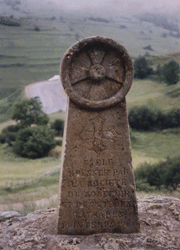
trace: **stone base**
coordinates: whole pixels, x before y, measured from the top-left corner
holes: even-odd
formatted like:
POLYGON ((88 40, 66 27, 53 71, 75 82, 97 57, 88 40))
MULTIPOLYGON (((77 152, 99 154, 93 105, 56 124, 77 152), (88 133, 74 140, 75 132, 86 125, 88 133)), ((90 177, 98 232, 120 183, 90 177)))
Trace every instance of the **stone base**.
POLYGON ((113 249, 123 249, 133 250, 138 249, 151 250, 174 249, 178 250, 180 245, 179 229, 180 227, 180 200, 170 197, 146 197, 144 200, 139 200, 139 215, 141 227, 141 232, 134 234, 111 234, 109 233, 84 236, 57 235, 56 219, 57 211, 56 209, 39 210, 29 214, 27 216, 9 219, 0 223, 0 248, 4 250, 49 250, 47 249, 56 250, 98 250, 102 249, 106 250, 113 249))

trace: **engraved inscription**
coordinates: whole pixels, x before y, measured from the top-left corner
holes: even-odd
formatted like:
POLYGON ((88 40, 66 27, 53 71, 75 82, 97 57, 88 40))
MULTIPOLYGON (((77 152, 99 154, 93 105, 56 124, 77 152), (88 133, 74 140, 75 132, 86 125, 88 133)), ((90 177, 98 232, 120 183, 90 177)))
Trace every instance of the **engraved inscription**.
POLYGON ((92 187, 103 186, 126 186, 126 180, 122 179, 104 179, 102 180, 89 180, 88 183, 88 187, 92 187))
POLYGON ((92 176, 108 176, 110 172, 110 169, 96 169, 92 170, 69 170, 69 175, 70 177, 79 176, 85 177, 92 176))
POLYGON ((100 218, 98 219, 103 218, 114 218, 123 217, 125 215, 122 211, 118 210, 115 211, 111 210, 110 211, 96 212, 90 211, 92 212, 88 211, 79 211, 75 212, 75 217, 80 218, 88 219, 91 218, 96 218, 94 219, 100 218))
POLYGON ((84 161, 84 165, 88 167, 97 166, 106 166, 110 165, 111 167, 114 163, 114 160, 110 158, 111 159, 98 159, 100 158, 96 159, 92 159, 92 158, 90 159, 85 159, 84 161))
POLYGON ((78 201, 74 202, 76 203, 76 207, 79 208, 94 208, 92 207, 97 208, 107 208, 120 207, 127 208, 132 207, 132 204, 130 200, 112 200, 114 201, 108 200, 91 200, 87 201, 81 201, 83 202, 78 201))
POLYGON ((98 155, 103 151, 107 148, 106 147, 103 142, 104 139, 106 139, 114 141, 115 137, 115 133, 111 131, 108 131, 104 129, 104 124, 105 120, 98 115, 92 119, 89 120, 90 124, 91 124, 90 128, 83 127, 82 131, 80 132, 79 137, 84 141, 85 141, 93 139, 92 145, 93 146, 89 149, 95 151, 98 155))
POLYGON ((76 197, 83 198, 101 198, 99 197, 106 198, 112 197, 123 198, 129 198, 134 196, 134 191, 122 190, 105 190, 98 188, 97 190, 87 191, 69 191, 67 193, 67 197, 70 198, 78 198, 76 197))
POLYGON ((69 177, 76 177, 74 176, 80 177, 80 176, 85 177, 92 176, 90 177, 99 176, 109 176, 109 174, 113 173, 113 176, 120 176, 118 175, 123 176, 128 175, 129 172, 127 168, 116 169, 112 169, 102 168, 104 169, 94 168, 96 169, 85 170, 87 169, 80 170, 76 170, 72 169, 68 170, 69 177))
POLYGON ((58 226, 62 229, 69 228, 67 229, 71 228, 75 229, 82 228, 91 228, 93 229, 102 228, 106 227, 105 228, 109 227, 112 228, 116 226, 116 224, 119 225, 113 221, 111 222, 94 221, 93 222, 83 221, 85 222, 78 221, 80 222, 68 222, 62 223, 58 226))

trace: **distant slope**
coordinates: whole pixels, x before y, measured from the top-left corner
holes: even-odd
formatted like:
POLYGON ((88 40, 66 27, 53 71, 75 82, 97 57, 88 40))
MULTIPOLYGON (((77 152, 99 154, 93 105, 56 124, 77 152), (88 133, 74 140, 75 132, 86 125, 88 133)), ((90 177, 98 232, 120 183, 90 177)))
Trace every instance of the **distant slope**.
POLYGON ((153 64, 157 65, 159 64, 161 65, 167 63, 171 60, 175 60, 176 62, 180 64, 180 49, 179 51, 171 53, 169 53, 161 55, 153 55, 147 58, 149 59, 149 60, 153 62, 153 64))

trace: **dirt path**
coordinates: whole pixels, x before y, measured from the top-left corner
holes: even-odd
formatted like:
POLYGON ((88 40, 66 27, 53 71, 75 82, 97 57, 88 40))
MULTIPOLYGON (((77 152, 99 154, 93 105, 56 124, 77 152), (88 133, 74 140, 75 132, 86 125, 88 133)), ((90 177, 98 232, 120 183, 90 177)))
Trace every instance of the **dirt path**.
POLYGON ((66 105, 67 97, 61 84, 59 76, 58 75, 46 81, 34 83, 29 85, 25 88, 25 93, 28 98, 36 98, 41 102, 43 107, 43 111, 48 114, 49 114, 55 113, 61 110, 64 111, 66 110, 66 105))

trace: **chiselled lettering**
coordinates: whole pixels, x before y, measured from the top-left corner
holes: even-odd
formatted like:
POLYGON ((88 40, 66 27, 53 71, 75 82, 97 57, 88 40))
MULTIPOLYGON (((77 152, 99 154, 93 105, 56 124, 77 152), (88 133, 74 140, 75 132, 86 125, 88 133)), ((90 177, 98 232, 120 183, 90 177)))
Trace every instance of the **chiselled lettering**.
POLYGON ((67 197, 70 198, 106 198, 111 197, 124 198, 128 198, 133 197, 134 193, 133 191, 123 190, 125 189, 118 190, 120 189, 114 190, 109 190, 107 191, 102 188, 97 188, 97 189, 89 191, 83 191, 83 189, 80 193, 80 191, 68 191, 67 193, 67 197))
POLYGON ((81 170, 69 170, 69 176, 71 177, 80 176, 84 177, 93 176, 108 176, 111 171, 110 169, 102 169, 97 168, 88 170, 87 169, 81 170))
POLYGON ((87 167, 98 166, 96 167, 101 166, 112 166, 114 164, 114 160, 110 158, 108 159, 85 159, 84 161, 84 165, 87 167))
POLYGON ((126 180, 122 179, 104 179, 102 180, 89 180, 88 182, 88 186, 90 187, 105 186, 126 186, 126 180))
POLYGON ((121 167, 118 169, 113 169, 113 174, 114 176, 123 175, 128 175, 129 173, 128 169, 124 167, 121 168, 121 167))
POLYGON ((97 207, 101 208, 106 207, 106 208, 119 207, 132 207, 131 201, 127 200, 112 200, 114 201, 109 200, 105 200, 101 201, 97 200, 90 200, 86 201, 82 201, 84 202, 78 201, 74 202, 76 203, 76 207, 79 208, 85 207, 86 208, 90 208, 94 207, 97 208, 97 207))

